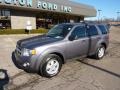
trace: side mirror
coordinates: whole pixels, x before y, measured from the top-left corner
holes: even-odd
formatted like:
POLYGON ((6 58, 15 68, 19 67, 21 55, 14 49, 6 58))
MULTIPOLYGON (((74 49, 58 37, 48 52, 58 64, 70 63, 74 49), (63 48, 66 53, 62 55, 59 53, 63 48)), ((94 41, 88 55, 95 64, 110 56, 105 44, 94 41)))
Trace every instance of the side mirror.
POLYGON ((69 36, 69 40, 71 41, 75 40, 75 36, 71 36, 73 35, 69 36))

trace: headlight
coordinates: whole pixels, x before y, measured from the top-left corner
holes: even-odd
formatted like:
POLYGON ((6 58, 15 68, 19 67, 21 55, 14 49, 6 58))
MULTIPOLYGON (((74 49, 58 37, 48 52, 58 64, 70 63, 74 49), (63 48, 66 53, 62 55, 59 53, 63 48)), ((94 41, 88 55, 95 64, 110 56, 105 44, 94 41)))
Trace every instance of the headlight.
POLYGON ((26 49, 24 48, 22 51, 22 55, 25 56, 35 55, 36 54, 36 50, 32 50, 26 49))

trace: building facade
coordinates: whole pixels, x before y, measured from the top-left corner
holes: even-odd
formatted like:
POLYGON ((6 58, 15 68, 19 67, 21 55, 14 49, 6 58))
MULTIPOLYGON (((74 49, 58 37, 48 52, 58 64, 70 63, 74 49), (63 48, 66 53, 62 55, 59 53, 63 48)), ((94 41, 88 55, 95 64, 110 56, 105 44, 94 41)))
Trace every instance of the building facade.
POLYGON ((73 2, 74 1, 64 0, 0 0, 0 25, 4 27, 4 28, 19 29, 25 29, 26 25, 28 22, 32 25, 32 29, 35 29, 41 27, 48 27, 49 24, 54 24, 66 22, 79 22, 80 20, 84 20, 85 17, 92 17, 96 16, 96 11, 94 7, 92 6, 87 5, 73 2))

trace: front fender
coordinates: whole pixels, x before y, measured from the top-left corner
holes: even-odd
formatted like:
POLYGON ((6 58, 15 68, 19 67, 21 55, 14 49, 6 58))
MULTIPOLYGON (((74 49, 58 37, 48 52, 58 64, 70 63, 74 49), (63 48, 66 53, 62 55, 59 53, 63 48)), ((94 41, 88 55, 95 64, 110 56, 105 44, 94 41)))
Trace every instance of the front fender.
POLYGON ((62 55, 65 60, 65 57, 64 52, 59 49, 60 50, 55 49, 55 47, 53 48, 49 48, 44 51, 39 55, 38 56, 37 58, 35 67, 38 72, 39 70, 41 74, 43 72, 39 69, 42 69, 42 66, 45 62, 44 57, 45 59, 47 55, 53 53, 58 53, 62 55))

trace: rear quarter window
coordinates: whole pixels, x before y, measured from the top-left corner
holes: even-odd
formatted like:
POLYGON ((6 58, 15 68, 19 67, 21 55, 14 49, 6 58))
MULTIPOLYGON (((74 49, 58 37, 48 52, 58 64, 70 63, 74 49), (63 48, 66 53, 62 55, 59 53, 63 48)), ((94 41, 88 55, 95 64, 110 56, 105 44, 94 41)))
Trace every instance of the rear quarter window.
POLYGON ((100 30, 102 34, 107 34, 107 31, 104 25, 98 25, 98 27, 100 30))

